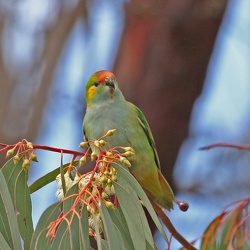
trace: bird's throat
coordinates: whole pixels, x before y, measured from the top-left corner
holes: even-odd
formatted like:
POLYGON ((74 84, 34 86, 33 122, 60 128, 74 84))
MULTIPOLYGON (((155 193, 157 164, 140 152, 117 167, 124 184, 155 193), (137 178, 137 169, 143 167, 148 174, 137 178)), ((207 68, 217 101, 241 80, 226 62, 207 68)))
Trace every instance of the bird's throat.
POLYGON ((112 88, 110 88, 110 98, 113 99, 114 95, 114 89, 112 88))

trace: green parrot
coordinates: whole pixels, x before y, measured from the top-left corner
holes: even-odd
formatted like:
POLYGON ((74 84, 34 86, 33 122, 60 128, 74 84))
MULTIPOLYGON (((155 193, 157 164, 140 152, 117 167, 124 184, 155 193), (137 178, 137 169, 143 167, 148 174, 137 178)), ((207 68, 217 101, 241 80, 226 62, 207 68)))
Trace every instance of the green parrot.
POLYGON ((86 85, 86 100, 87 106, 86 113, 84 118, 83 127, 86 140, 92 140, 97 139, 104 135, 109 129, 116 129, 116 133, 112 136, 104 138, 112 147, 119 146, 128 146, 133 148, 135 152, 135 155, 129 158, 131 164, 130 171, 137 180, 148 195, 154 201, 163 208, 170 210, 173 209, 174 196, 171 188, 162 174, 160 170, 160 164, 156 149, 155 144, 150 128, 146 119, 141 110, 130 102, 126 101, 119 87, 114 74, 106 70, 102 70, 95 73, 91 76, 86 85))

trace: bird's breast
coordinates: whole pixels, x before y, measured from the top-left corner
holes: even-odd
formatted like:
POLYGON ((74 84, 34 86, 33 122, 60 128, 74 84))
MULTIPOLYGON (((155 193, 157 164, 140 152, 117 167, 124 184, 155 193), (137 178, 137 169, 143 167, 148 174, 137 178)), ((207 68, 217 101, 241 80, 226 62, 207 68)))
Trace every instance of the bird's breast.
POLYGON ((101 136, 105 135, 108 130, 112 129, 116 129, 116 133, 112 136, 104 139, 113 146, 129 146, 127 138, 128 136, 128 131, 129 111, 126 105, 122 105, 118 103, 115 104, 98 106, 90 108, 87 108, 86 114, 84 119, 85 129, 86 135, 89 140, 99 139, 101 136))

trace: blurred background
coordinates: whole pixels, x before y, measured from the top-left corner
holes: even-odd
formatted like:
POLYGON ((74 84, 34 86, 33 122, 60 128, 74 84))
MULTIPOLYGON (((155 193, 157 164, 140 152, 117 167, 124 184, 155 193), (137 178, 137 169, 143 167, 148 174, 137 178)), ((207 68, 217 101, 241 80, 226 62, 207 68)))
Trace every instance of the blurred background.
MULTIPOLYGON (((76 150, 82 139, 82 122, 85 111, 85 84, 91 74, 98 70, 107 69, 114 72, 126 99, 137 105, 145 114, 151 127, 156 143, 162 166, 162 171, 173 188, 177 199, 189 202, 190 208, 185 214, 176 207, 169 216, 178 230, 190 241, 199 237, 209 223, 221 210, 224 206, 232 201, 249 195, 250 154, 247 152, 224 148, 214 149, 210 151, 198 151, 199 147, 218 142, 249 144, 250 136, 249 130, 250 122, 249 108, 250 104, 250 2, 246 0, 152 0, 88 0, 30 0, 12 1, 0 0, 0 141, 9 144, 17 142, 24 138, 35 143, 76 150)), ((39 164, 33 164, 30 174, 30 183, 42 175, 60 165, 60 154, 38 151, 37 155, 39 160, 39 164)), ((56 182, 45 189, 32 195, 34 220, 35 224, 46 207, 55 201, 56 182)), ((155 235, 159 249, 167 249, 165 244, 157 233, 155 235)), ((170 249, 176 249, 181 246, 173 241, 170 249)), ((64 163, 68 162, 71 158, 64 157, 64 163)), ((2 155, 0 159, 4 163, 2 155)))

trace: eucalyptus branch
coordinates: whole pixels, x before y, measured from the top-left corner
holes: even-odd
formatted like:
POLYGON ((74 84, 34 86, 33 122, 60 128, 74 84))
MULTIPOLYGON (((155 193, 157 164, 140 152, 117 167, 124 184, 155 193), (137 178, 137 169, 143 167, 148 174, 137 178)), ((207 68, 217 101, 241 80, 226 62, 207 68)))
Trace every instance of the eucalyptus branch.
POLYGON ((250 151, 250 146, 246 145, 237 144, 225 143, 215 143, 217 144, 212 144, 207 146, 201 147, 200 146, 199 150, 209 150, 215 148, 222 147, 233 148, 241 150, 246 150, 250 151))
MULTIPOLYGON (((66 149, 54 147, 43 145, 36 144, 32 144, 32 148, 34 149, 38 149, 50 151, 60 153, 66 154, 70 154, 76 156, 83 156, 87 153, 84 152, 80 152, 80 151, 66 149)), ((26 140, 21 141, 23 142, 19 142, 15 144, 7 145, 9 144, 0 143, 0 146, 4 148, 0 149, 0 153, 6 151, 10 149, 12 149, 18 146, 20 146, 25 143, 23 141, 27 142, 26 141, 26 140)))

